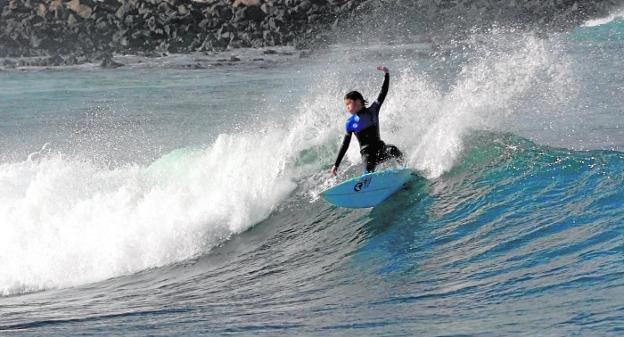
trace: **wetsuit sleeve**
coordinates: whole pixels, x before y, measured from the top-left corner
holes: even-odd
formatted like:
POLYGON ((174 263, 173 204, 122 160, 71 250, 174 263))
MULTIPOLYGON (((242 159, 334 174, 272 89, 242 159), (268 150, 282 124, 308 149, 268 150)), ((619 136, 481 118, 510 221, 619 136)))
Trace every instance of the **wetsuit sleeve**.
POLYGON ((385 99, 386 96, 389 88, 389 73, 385 73, 384 80, 381 91, 377 99, 377 102, 381 105, 385 99))
POLYGON ((348 148, 352 137, 352 133, 350 132, 346 134, 345 135, 343 141, 336 160, 334 165, 337 169, 338 168, 348 148))

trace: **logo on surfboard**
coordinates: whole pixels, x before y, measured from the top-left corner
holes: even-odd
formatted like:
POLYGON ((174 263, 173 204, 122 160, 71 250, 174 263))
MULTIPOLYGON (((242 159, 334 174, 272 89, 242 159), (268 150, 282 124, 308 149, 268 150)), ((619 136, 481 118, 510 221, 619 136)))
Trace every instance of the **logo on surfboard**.
POLYGON ((355 184, 354 189, 355 192, 359 192, 360 191, 364 188, 368 187, 372 179, 372 177, 368 177, 362 179, 355 184))

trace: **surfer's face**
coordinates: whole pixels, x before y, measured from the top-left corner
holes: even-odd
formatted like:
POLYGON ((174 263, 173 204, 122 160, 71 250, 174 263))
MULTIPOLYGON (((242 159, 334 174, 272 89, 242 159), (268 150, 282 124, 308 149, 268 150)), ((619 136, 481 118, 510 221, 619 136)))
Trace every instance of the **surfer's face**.
POLYGON ((346 108, 349 113, 354 114, 359 111, 362 107, 362 102, 359 100, 354 100, 346 98, 345 97, 344 101, 346 108))

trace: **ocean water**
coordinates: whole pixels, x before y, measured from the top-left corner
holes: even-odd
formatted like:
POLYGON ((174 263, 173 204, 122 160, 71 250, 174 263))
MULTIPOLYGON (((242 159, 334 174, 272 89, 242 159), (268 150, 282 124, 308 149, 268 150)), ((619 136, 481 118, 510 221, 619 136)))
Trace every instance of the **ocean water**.
MULTIPOLYGON (((339 43, 305 58, 294 57, 197 69, 167 65, 167 58, 106 71, 90 65, 52 69, 16 69, 0 73, 0 335, 46 336, 89 335, 167 336, 171 335, 450 336, 621 336, 624 332, 624 34, 621 13, 616 12, 607 19, 593 20, 567 33, 541 34, 495 26, 470 34, 469 38, 435 46, 426 39, 411 43, 339 43), (360 210, 335 208, 318 199, 321 190, 362 171, 357 146, 352 144, 337 179, 329 176, 348 116, 340 102, 345 92, 356 88, 374 100, 384 78, 374 68, 381 63, 391 68, 391 88, 381 113, 381 138, 400 147, 418 178, 377 208, 360 210)), ((176 56, 191 63, 195 56, 176 56)))

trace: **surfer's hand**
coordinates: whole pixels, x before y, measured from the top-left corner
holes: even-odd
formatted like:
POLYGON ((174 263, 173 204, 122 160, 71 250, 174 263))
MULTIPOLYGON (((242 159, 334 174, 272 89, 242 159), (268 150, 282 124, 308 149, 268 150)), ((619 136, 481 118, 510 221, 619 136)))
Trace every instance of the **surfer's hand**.
POLYGON ((378 66, 376 69, 380 71, 382 71, 386 73, 389 73, 389 69, 387 67, 383 66, 378 66))
POLYGON ((331 170, 331 174, 332 176, 336 176, 337 174, 337 169, 334 165, 331 170))

